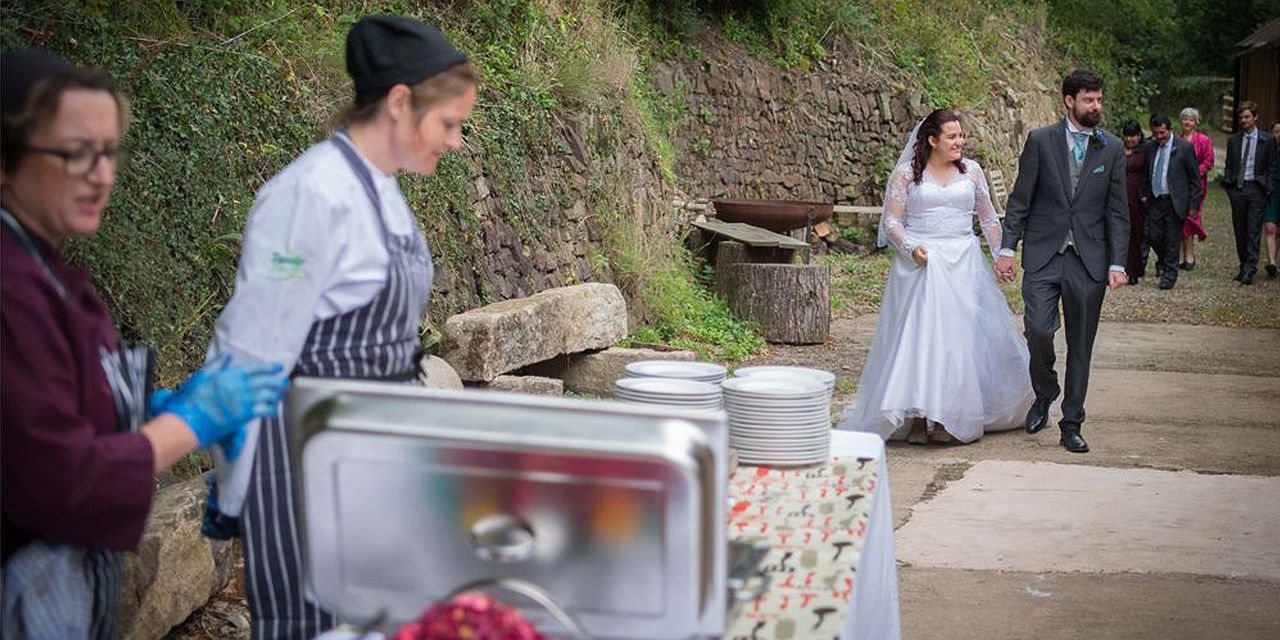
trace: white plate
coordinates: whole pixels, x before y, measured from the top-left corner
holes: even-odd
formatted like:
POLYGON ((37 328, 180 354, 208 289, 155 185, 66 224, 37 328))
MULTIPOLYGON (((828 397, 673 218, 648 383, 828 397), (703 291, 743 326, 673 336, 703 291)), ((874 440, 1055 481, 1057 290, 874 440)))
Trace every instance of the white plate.
POLYGON ((626 372, 632 376, 666 378, 675 378, 709 380, 721 380, 727 375, 727 370, 721 365, 710 363, 690 361, 647 360, 629 363, 624 367, 626 372))
POLYGON ((814 379, 821 383, 829 390, 833 389, 836 378, 835 374, 825 370, 805 367, 774 365, 763 365, 736 369, 732 374, 736 377, 749 377, 763 375, 798 376, 814 379))
POLYGON ((826 388, 815 380, 797 377, 786 379, 764 376, 760 377, 732 378, 724 381, 721 385, 727 394, 740 394, 746 397, 765 397, 783 399, 796 399, 825 396, 826 388))
POLYGON ((705 382, 687 379, 655 377, 643 377, 639 378, 623 378, 615 381, 615 387, 631 392, 650 394, 659 394, 686 397, 720 397, 720 389, 715 385, 705 382))

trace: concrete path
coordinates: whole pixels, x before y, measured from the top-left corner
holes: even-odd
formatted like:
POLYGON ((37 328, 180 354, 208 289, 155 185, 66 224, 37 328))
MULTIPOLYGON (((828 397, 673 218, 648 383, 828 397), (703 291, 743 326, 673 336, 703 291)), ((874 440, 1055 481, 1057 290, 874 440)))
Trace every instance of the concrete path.
MULTIPOLYGON (((1093 450, 1083 456, 1063 451, 1052 428, 1032 437, 1020 431, 989 435, 969 446, 889 446, 904 636, 907 640, 1004 638, 1079 639, 1280 638, 1280 331, 1180 325, 1103 324, 1098 337, 1084 432, 1093 450)), ((860 337, 865 351, 876 317, 842 321, 841 334, 860 337)))

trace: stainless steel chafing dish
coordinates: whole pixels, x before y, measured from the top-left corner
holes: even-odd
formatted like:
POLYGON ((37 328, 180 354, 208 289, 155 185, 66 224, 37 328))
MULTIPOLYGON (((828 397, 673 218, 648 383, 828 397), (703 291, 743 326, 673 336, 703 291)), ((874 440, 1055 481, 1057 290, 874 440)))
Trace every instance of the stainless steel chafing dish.
POLYGON ((288 403, 302 526, 304 571, 314 598, 344 618, 358 620, 384 613, 393 621, 407 621, 461 585, 487 579, 518 578, 541 586, 594 637, 667 639, 720 636, 740 578, 730 579, 726 525, 727 433, 724 413, 696 413, 617 403, 482 392, 448 392, 395 384, 300 378, 295 380, 288 403))

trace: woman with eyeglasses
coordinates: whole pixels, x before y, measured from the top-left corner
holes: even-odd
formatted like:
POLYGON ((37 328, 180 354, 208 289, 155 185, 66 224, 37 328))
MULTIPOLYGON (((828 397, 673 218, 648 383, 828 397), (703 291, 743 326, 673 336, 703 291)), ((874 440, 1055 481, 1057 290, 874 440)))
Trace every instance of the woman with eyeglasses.
POLYGON ((142 537, 155 487, 155 474, 194 450, 219 444, 234 458, 248 420, 274 413, 284 387, 280 365, 230 365, 220 358, 193 375, 177 392, 150 392, 151 351, 122 341, 86 270, 69 264, 61 253, 69 238, 94 234, 101 224, 123 154, 121 143, 127 119, 126 101, 106 74, 79 68, 46 51, 20 50, 0 54, 0 325, 0 569, 3 607, 2 638, 114 638, 122 552, 136 547, 142 537))

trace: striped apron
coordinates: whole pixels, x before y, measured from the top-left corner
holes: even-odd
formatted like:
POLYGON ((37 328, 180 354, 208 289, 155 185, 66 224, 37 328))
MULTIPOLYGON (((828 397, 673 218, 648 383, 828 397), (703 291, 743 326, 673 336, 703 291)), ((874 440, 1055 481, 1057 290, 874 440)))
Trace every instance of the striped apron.
MULTIPOLYGON (((113 640, 118 636, 117 621, 118 599, 123 577, 123 552, 36 540, 23 544, 5 563, 0 581, 3 585, 1 637, 12 640, 61 640, 67 638, 83 638, 95 640, 113 640)), ((153 382, 154 352, 148 347, 119 340, 116 351, 99 346, 99 364, 104 372, 117 414, 117 430, 136 432, 146 419, 146 399, 153 382)), ((8 211, 0 209, 0 223, 15 236, 40 267, 60 296, 67 299, 66 287, 39 251, 25 230, 8 211)))
MULTIPOLYGON (((368 168, 344 136, 336 135, 329 140, 342 152, 378 212, 389 256, 386 286, 364 307, 313 323, 292 375, 414 382, 417 378, 419 351, 419 325, 427 306, 433 274, 431 258, 421 233, 416 229, 407 236, 394 236, 385 227, 380 199, 368 168)), ((288 435, 281 415, 262 421, 257 452, 240 520, 246 566, 246 589, 253 619, 252 637, 256 640, 309 640, 337 624, 334 616, 306 599, 297 517, 297 497, 288 435)))

